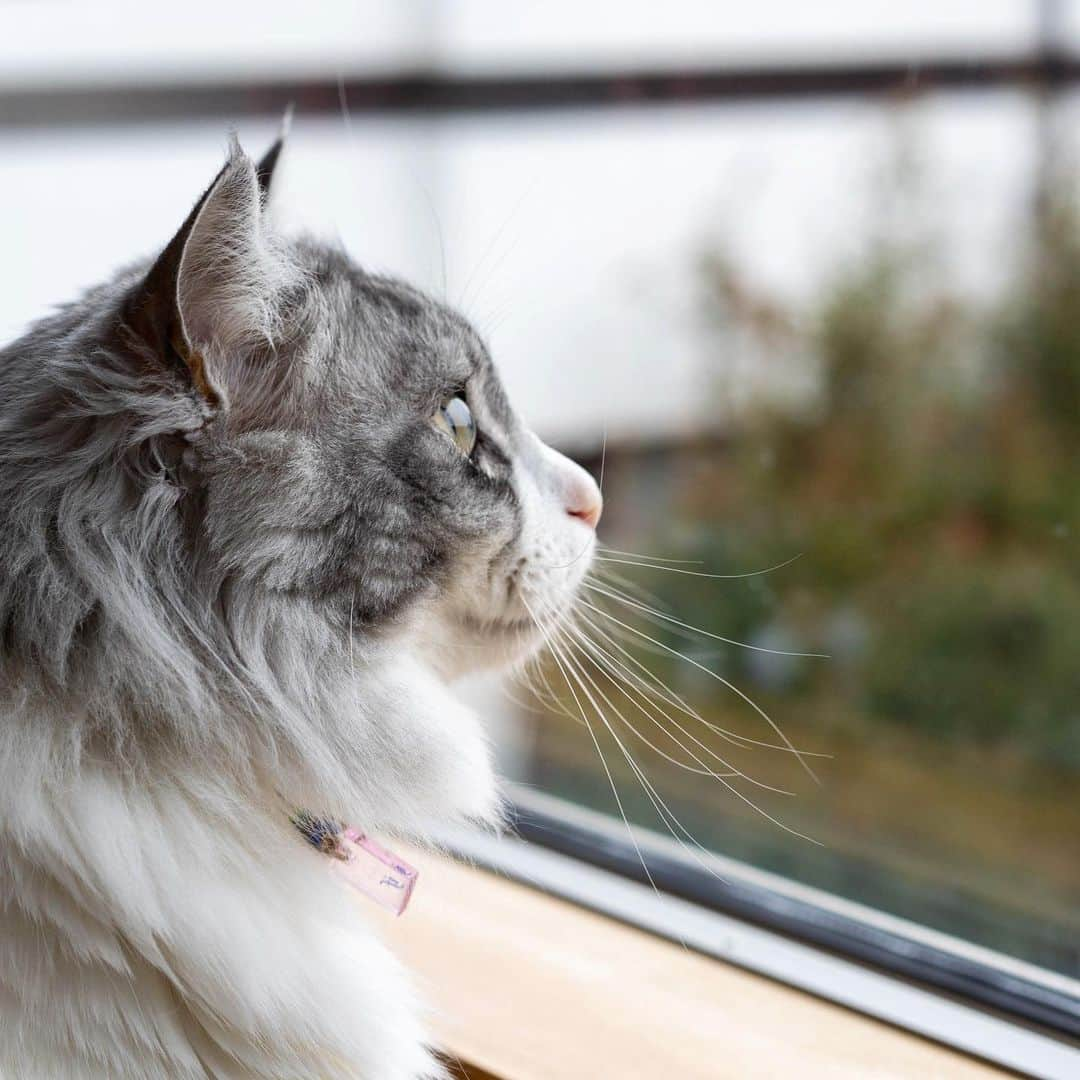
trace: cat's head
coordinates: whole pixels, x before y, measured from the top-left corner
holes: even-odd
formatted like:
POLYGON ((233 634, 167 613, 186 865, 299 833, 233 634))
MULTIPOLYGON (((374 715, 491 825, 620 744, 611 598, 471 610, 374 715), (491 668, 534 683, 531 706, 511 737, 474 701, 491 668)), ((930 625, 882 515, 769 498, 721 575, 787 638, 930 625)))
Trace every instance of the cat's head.
POLYGON ((511 409, 484 342, 459 314, 406 284, 365 271, 336 246, 276 233, 267 206, 279 145, 256 166, 234 143, 228 160, 159 257, 129 267, 39 323, 0 353, 0 730, 20 716, 33 736, 61 741, 40 759, 78 759, 84 745, 153 767, 176 749, 178 767, 247 778, 289 802, 398 828, 427 814, 492 814, 496 805, 488 755, 476 718, 445 692, 445 680, 470 670, 512 664, 529 656, 570 607, 592 557, 601 494, 587 473, 537 440, 511 409))
POLYGON ((194 524, 201 534, 206 561, 232 582, 320 607, 341 618, 351 635, 409 634, 444 675, 521 660, 540 644, 542 630, 565 614, 591 560, 601 495, 589 474, 532 435, 511 408, 485 343, 461 315, 403 282, 366 272, 339 249, 309 240, 282 240, 272 230, 267 205, 280 143, 256 166, 235 144, 227 162, 176 236, 126 302, 126 327, 146 348, 147 363, 163 363, 198 410, 181 455, 179 480, 198 495, 194 524))

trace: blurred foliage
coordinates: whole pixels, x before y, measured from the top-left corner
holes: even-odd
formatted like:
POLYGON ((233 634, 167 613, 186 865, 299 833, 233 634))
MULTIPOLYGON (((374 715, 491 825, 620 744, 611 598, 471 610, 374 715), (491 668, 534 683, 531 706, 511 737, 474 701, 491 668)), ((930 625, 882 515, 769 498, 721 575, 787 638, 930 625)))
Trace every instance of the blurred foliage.
MULTIPOLYGON (((720 602, 726 634, 833 652, 833 663, 771 672, 775 680, 803 679, 792 691, 865 724, 886 723, 933 733, 947 740, 1008 747, 1050 764, 1080 767, 1080 223, 1065 199, 1053 202, 1030 228, 1030 241, 1008 252, 1007 286, 992 302, 974 300, 951 287, 932 237, 871 236, 861 253, 836 272, 816 301, 797 311, 754 292, 721 255, 703 259, 704 301, 712 349, 721 364, 736 342, 766 365, 792 357, 815 372, 808 400, 750 406, 734 417, 729 466, 688 496, 690 518, 703 524, 694 547, 712 568, 762 566, 802 551, 798 566, 726 591, 720 602)), ((666 582, 662 597, 688 621, 712 625, 718 600, 688 583, 666 582)), ((768 689, 760 655, 744 653, 728 662, 768 689)))
POLYGON ((799 793, 789 803, 740 778, 737 793, 686 771, 687 751, 638 712, 629 717, 683 766, 624 735, 683 823, 672 828, 613 738, 628 725, 594 720, 596 744, 573 721, 580 704, 560 691, 561 671, 548 671, 567 715, 550 712, 536 728, 530 781, 781 873, 1075 976, 1080 973, 1080 865, 1076 858, 1080 803, 1075 798, 1080 742, 1080 218, 1066 199, 1049 199, 1016 223, 1016 243, 1001 253, 997 292, 979 294, 958 285, 946 231, 934 229, 933 215, 948 210, 928 193, 915 162, 901 156, 862 237, 807 301, 795 304, 757 288, 721 248, 701 259, 702 311, 713 405, 724 417, 719 436, 608 455, 604 536, 621 547, 701 561, 702 567, 597 564, 608 580, 690 624, 766 650, 827 653, 826 660, 738 648, 689 633, 609 595, 606 606, 656 639, 658 650, 624 627, 652 670, 717 728, 695 728, 703 743, 755 779, 799 793), (733 746, 718 728, 770 741, 774 737, 740 694, 663 649, 679 650, 749 695, 801 748, 833 756, 818 763, 824 783, 811 789, 789 756, 733 746), (744 797, 825 844, 815 848, 753 811, 744 797), (778 566, 740 580, 703 580, 686 569, 731 574, 778 566), (614 808, 609 783, 622 792, 614 808))

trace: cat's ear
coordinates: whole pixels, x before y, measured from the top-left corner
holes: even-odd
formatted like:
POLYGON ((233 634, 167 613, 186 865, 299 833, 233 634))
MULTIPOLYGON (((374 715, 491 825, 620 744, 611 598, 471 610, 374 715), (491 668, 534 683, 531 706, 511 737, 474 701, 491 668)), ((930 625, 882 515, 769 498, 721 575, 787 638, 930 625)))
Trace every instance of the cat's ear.
POLYGON ((179 370, 212 407, 222 406, 230 367, 257 346, 269 344, 275 323, 276 301, 290 274, 264 224, 261 209, 261 190, 256 166, 233 139, 228 160, 150 270, 133 299, 129 324, 165 361, 179 370))

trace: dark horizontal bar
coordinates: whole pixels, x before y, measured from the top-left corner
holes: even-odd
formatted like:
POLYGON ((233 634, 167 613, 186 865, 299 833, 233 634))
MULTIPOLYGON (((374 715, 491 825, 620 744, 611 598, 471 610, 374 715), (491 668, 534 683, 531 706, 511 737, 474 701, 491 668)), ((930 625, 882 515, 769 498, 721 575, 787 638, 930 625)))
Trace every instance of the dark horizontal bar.
POLYGON ((243 84, 180 84, 157 86, 112 86, 21 90, 0 94, 0 126, 17 127, 141 122, 211 116, 233 119, 252 114, 277 114, 290 102, 302 113, 334 113, 341 109, 342 88, 351 113, 439 113, 642 106, 648 104, 735 101, 747 102, 836 96, 893 95, 901 97, 932 90, 967 90, 1011 86, 1051 89, 1080 80, 1080 58, 1051 55, 1026 59, 990 58, 920 60, 836 65, 794 65, 738 68, 695 68, 678 71, 628 70, 624 72, 505 76, 444 76, 410 71, 386 78, 348 79, 341 87, 335 79, 299 81, 266 79, 243 84))
POLYGON ((615 837, 578 820, 570 821, 535 807, 515 806, 512 819, 515 831, 524 839, 645 884, 652 884, 662 891, 917 984, 940 991, 1072 1040, 1080 1040, 1080 999, 974 959, 768 888, 758 883, 727 876, 723 882, 688 860, 650 850, 639 852, 628 839, 615 837))

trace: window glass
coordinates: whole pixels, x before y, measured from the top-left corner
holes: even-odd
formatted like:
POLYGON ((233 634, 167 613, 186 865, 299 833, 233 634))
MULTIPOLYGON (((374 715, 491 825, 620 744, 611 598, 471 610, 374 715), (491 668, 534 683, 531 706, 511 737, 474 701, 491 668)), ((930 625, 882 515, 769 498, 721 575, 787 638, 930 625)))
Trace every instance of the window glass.
MULTIPOLYGON (((1080 652, 1080 231, 1067 141, 1044 136, 1076 106, 999 93, 858 108, 790 105, 763 107, 736 141, 746 155, 688 178, 671 150, 671 121, 655 116, 639 151, 652 164, 624 185, 648 207, 679 190, 687 232, 673 238, 669 216, 642 211, 607 284, 623 299, 599 327, 589 304, 571 324, 596 334, 573 378, 596 384, 592 431, 570 432, 605 486, 602 551, 578 618, 577 656, 545 663, 535 680, 548 707, 525 721, 522 779, 596 807, 621 810, 633 821, 671 832, 693 851, 698 844, 1062 972, 1080 975, 1080 652), (639 349, 610 348, 639 334, 644 320, 658 335, 639 349), (601 769, 588 723, 608 764, 601 769)), ((695 128, 694 160, 707 161, 744 120, 737 110, 713 107, 682 115, 695 128)))

